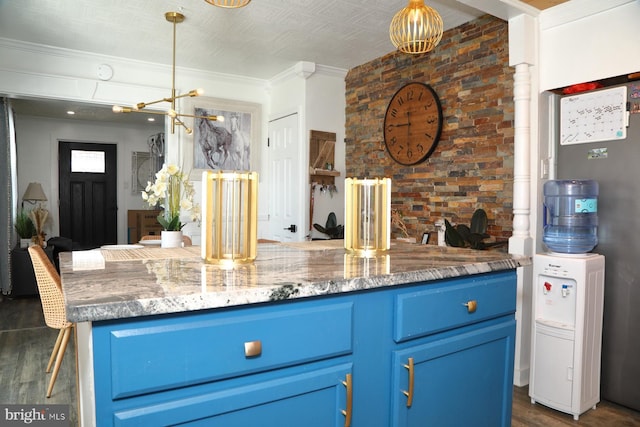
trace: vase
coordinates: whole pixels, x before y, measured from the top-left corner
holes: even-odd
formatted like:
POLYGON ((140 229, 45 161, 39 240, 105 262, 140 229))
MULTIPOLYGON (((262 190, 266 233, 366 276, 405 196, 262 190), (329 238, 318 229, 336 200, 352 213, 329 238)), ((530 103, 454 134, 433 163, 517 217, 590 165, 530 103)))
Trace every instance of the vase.
POLYGON ((175 248, 182 247, 183 243, 183 231, 161 231, 161 248, 175 248))

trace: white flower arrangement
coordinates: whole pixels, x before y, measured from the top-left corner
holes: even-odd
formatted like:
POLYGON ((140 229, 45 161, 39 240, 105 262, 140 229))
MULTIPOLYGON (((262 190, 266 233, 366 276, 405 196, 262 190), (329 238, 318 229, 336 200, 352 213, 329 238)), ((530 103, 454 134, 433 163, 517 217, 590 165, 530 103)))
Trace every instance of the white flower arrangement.
POLYGON ((193 201, 195 193, 192 183, 188 179, 188 175, 183 173, 178 166, 171 164, 164 164, 161 170, 155 174, 156 178, 154 183, 148 182, 147 186, 142 193, 142 199, 148 203, 152 207, 159 205, 165 210, 158 216, 158 220, 165 230, 170 231, 179 231, 186 225, 180 222, 180 211, 190 212, 191 216, 191 221, 200 221, 200 207, 193 201))

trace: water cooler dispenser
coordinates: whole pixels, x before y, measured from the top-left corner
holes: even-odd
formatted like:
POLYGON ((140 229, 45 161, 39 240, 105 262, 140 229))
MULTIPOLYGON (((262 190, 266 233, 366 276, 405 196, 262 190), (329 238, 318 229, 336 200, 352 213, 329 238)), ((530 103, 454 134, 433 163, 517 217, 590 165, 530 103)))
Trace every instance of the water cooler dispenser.
POLYGON ((529 393, 532 403, 538 403, 572 415, 576 421, 580 415, 600 402, 600 384, 605 258, 601 254, 587 253, 597 245, 597 206, 598 182, 587 180, 547 181, 544 187, 545 212, 543 242, 551 252, 534 256, 532 353, 530 374, 529 393))
POLYGON ((539 254, 534 257, 534 271, 532 357, 529 391, 532 403, 538 403, 572 415, 576 421, 580 415, 600 402, 600 372, 604 283, 604 256, 596 254, 573 255, 539 254))

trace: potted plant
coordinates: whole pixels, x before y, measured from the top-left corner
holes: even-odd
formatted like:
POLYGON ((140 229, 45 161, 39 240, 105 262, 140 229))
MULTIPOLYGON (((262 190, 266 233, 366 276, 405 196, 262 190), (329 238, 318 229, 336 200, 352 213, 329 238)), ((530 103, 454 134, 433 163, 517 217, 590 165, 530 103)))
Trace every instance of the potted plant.
POLYGON ((44 232, 44 228, 49 214, 48 210, 39 205, 35 208, 29 212, 29 217, 33 224, 35 231, 31 239, 33 243, 34 243, 44 248, 46 245, 46 233, 44 232))
POLYGON ((192 221, 200 220, 200 213, 199 206, 193 202, 195 192, 192 184, 188 179, 188 175, 183 173, 176 165, 164 164, 161 170, 155 174, 156 178, 154 183, 149 182, 142 194, 142 198, 151 206, 160 206, 164 209, 157 219, 164 229, 161 234, 161 247, 168 247, 182 246, 182 229, 185 225, 180 218, 181 211, 190 212, 192 221))
POLYGON ((28 247, 32 237, 36 234, 35 227, 28 213, 23 210, 17 214, 15 225, 15 228, 20 238, 20 248, 24 248, 28 247))
POLYGON ((416 243, 415 237, 409 237, 408 231, 401 214, 397 209, 391 209, 391 225, 399 230, 403 237, 397 237, 397 240, 399 240, 410 243, 416 243))

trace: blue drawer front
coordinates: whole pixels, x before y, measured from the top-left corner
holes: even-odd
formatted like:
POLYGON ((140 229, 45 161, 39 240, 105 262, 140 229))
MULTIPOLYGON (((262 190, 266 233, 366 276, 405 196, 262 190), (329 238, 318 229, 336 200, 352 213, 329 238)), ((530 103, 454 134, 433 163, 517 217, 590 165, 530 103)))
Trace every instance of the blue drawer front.
POLYGON ((168 402, 157 402, 149 405, 115 411, 113 426, 120 427, 174 425, 218 427, 279 426, 331 427, 344 426, 345 418, 341 412, 346 406, 346 390, 343 384, 347 374, 352 372, 352 365, 348 363, 335 366, 307 371, 249 385, 231 387, 221 390, 206 392, 193 396, 175 397, 168 402))
POLYGON ((324 306, 308 305, 299 309, 270 308, 243 310, 233 315, 211 312, 197 316, 183 317, 179 316, 131 323, 122 327, 116 325, 94 326, 94 340, 96 363, 108 365, 101 372, 112 372, 111 378, 96 378, 97 387, 110 384, 110 398, 116 399, 274 369, 350 353, 352 349, 352 302, 324 306), (245 342, 261 341, 262 351, 259 356, 245 357, 245 342), (107 343, 108 348, 102 349, 103 343, 107 343))
POLYGON ((429 286, 424 290, 416 292, 407 291, 399 293, 396 297, 396 322, 394 330, 394 341, 400 342, 432 334, 515 312, 516 302, 516 275, 515 270, 489 276, 482 275, 468 277, 458 280, 448 281, 442 285, 429 286), (472 301, 477 304, 475 312, 470 312, 465 305, 472 301))

